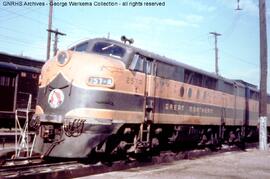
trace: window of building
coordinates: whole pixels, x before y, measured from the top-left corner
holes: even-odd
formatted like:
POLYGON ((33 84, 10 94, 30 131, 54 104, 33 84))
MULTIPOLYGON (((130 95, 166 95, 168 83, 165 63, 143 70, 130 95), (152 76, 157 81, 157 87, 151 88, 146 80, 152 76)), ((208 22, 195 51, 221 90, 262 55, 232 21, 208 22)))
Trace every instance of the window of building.
POLYGON ((0 85, 3 86, 4 86, 5 82, 5 78, 6 77, 2 76, 0 78, 0 85))
POLYGON ((0 76, 0 86, 7 87, 14 87, 15 85, 15 78, 14 77, 4 76, 0 76))
POLYGON ((16 79, 14 78, 12 78, 12 87, 15 87, 16 79))
POLYGON ((27 77, 27 76, 26 72, 21 72, 21 77, 27 77))
POLYGON ((5 77, 5 86, 9 86, 10 84, 10 77, 5 77))

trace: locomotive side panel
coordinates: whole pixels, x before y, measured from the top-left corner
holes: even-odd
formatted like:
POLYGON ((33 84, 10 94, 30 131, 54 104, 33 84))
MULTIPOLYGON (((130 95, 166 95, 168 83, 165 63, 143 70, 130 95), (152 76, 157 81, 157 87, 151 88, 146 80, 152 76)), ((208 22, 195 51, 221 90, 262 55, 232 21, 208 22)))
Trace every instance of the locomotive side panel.
MULTIPOLYGON (((220 92, 196 86, 174 81, 167 80, 167 87, 162 89, 157 86, 157 95, 158 105, 155 111, 159 117, 155 118, 155 122, 165 123, 182 124, 203 124, 220 125, 222 117, 226 125, 242 125, 244 117, 244 97, 235 96, 220 92), (167 95, 161 91, 167 91, 167 95)), ((159 81, 157 77, 157 84, 159 84, 159 81)))
POLYGON ((236 85, 235 88, 235 110, 236 108, 235 113, 235 118, 240 119, 242 119, 242 122, 240 123, 237 124, 239 125, 246 125, 248 124, 246 120, 245 113, 246 115, 246 105, 245 88, 242 86, 236 85), (238 110, 236 109, 239 108, 238 110))
POLYGON ((249 90, 248 108, 247 106, 248 111, 249 125, 253 126, 257 126, 258 125, 259 113, 259 103, 258 99, 259 95, 257 91, 251 90, 249 90))
POLYGON ((154 78, 156 84, 155 99, 156 97, 155 120, 156 123, 179 124, 216 125, 221 125, 221 123, 225 123, 227 125, 241 125, 244 123, 245 103, 243 89, 240 97, 240 90, 238 94, 234 94, 233 85, 227 83, 227 88, 223 86, 218 88, 223 88, 223 91, 217 91, 218 85, 216 80, 198 73, 186 69, 180 70, 175 69, 183 67, 171 66, 171 70, 167 67, 170 71, 161 72, 157 69, 158 73, 157 74, 158 77, 154 78), (182 75, 178 78, 179 82, 175 80, 177 76, 182 75), (185 81, 181 82, 181 77, 185 81), (162 74, 166 74, 165 78, 162 74), (180 71, 183 73, 176 73, 180 71))

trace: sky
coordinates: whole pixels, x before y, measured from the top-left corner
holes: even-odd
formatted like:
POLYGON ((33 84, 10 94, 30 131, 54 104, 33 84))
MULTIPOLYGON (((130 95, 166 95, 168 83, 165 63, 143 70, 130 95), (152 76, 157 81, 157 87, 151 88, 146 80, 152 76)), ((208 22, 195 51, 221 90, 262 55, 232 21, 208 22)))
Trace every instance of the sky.
MULTIPOLYGON (((210 72, 214 73, 215 69, 214 37, 208 32, 216 32, 222 34, 218 38, 219 60, 219 72, 221 76, 232 79, 240 79, 259 86, 259 78, 260 74, 259 67, 259 23, 258 0, 240 0, 239 6, 242 10, 236 10, 238 0, 133 0, 53 0, 58 3, 53 6, 53 12, 52 29, 57 29, 67 35, 59 37, 59 49, 63 50, 85 39, 110 36, 111 39, 120 40, 121 35, 124 35, 135 40, 134 46, 150 51, 198 68, 210 72), (119 6, 96 6, 93 2, 117 2, 119 6), (92 6, 70 6, 68 2, 92 2, 92 6), (165 6, 146 6, 144 2, 161 2, 165 2, 165 6), (141 2, 142 6, 138 3, 137 6, 122 6, 123 2, 131 3, 134 2, 141 2)), ((0 51, 11 54, 27 56, 36 59, 45 61, 46 55, 48 20, 49 7, 48 0, 34 0, 30 1, 12 0, 0 0, 0 51), (32 3, 32 6, 23 4, 27 2, 45 3, 45 5, 39 5, 32 3), (22 2, 22 6, 17 4, 22 2)), ((270 36, 270 2, 266 0, 267 2, 267 24, 268 28, 267 32, 270 36)), ((268 93, 270 93, 270 64, 268 59, 268 93)))

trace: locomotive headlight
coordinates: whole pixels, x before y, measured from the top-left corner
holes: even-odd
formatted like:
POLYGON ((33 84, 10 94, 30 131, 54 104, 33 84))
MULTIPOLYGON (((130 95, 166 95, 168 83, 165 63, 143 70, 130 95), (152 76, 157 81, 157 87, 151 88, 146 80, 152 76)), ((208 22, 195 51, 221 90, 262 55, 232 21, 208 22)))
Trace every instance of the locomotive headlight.
POLYGON ((69 59, 69 54, 68 53, 64 51, 60 51, 57 55, 56 59, 57 58, 58 65, 63 66, 67 64, 70 58, 69 59))
POLYGON ((90 86, 102 86, 112 88, 114 86, 114 82, 112 78, 98 77, 89 77, 87 81, 87 84, 90 86))

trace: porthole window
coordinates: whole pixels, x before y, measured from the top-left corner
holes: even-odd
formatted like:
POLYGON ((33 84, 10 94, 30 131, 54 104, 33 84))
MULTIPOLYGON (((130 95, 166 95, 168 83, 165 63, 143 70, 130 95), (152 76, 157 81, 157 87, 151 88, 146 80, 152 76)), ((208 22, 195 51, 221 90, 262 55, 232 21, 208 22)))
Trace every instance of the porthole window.
POLYGON ((192 89, 190 87, 188 90, 188 97, 191 98, 192 96, 192 89))
POLYGON ((184 90, 185 92, 183 85, 180 89, 180 97, 183 97, 184 95, 184 90))

